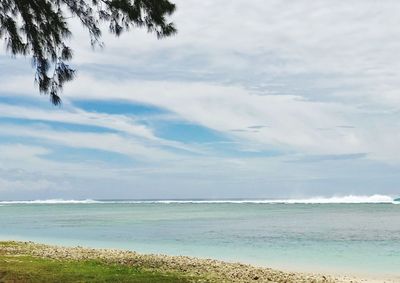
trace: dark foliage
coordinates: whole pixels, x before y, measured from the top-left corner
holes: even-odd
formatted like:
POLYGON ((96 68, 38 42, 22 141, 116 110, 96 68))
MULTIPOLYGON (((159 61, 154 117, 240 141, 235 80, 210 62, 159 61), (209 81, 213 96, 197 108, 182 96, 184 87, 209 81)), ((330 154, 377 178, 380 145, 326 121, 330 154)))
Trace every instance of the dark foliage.
POLYGON ((133 27, 142 27, 155 34, 160 38, 172 35, 177 32, 173 23, 167 21, 167 17, 175 11, 175 5, 167 0, 0 0, 0 38, 4 39, 8 50, 14 55, 32 55, 32 64, 36 71, 35 78, 41 93, 49 94, 51 102, 55 105, 59 105, 61 101, 59 94, 65 82, 71 81, 75 75, 75 70, 67 64, 73 54, 71 49, 66 43, 71 35, 68 23, 68 19, 76 16, 89 33, 92 45, 102 45, 100 25, 105 22, 109 27, 109 31, 117 36, 133 27))

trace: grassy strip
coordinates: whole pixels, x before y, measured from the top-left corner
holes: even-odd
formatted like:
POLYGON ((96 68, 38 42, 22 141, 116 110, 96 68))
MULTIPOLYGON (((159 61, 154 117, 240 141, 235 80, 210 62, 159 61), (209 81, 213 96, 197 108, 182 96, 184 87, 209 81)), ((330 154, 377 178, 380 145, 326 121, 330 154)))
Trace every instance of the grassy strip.
POLYGON ((147 270, 138 268, 115 264, 106 264, 96 260, 62 260, 46 259, 32 256, 22 255, 8 255, 0 254, 0 282, 144 282, 175 282, 179 283, 194 282, 198 281, 197 278, 189 278, 182 275, 170 272, 164 272, 147 270))
POLYGON ((94 249, 78 247, 66 247, 37 244, 30 242, 0 242, 0 282, 143 282, 207 282, 220 283, 224 282, 247 283, 326 283, 349 282, 349 280, 340 280, 319 274, 310 274, 286 272, 238 263, 230 263, 209 259, 198 259, 194 257, 141 254, 130 251, 106 249, 94 249))

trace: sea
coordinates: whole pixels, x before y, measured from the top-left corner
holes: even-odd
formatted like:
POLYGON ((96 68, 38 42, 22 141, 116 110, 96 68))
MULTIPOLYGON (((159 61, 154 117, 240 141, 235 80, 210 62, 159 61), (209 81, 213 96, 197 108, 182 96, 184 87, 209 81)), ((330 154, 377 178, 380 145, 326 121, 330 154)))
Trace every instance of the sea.
POLYGON ((0 240, 19 240, 61 245, 126 249, 146 253, 192 256, 217 259, 234 262, 240 262, 292 271, 323 272, 350 274, 400 276, 400 203, 392 197, 380 195, 372 196, 352 196, 325 198, 293 199, 233 200, 44 200, 22 201, 0 201, 0 240))

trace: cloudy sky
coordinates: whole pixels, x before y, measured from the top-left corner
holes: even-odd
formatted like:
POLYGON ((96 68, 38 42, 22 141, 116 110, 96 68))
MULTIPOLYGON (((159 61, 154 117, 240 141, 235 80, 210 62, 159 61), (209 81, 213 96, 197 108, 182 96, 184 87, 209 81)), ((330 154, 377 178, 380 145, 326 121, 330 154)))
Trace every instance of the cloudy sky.
POLYGON ((86 32, 73 20, 74 37, 71 42, 75 52, 72 65, 79 70, 77 79, 65 87, 62 108, 51 106, 46 96, 40 96, 34 84, 30 58, 11 58, 2 47, 0 56, 0 199, 91 198, 97 199, 108 198, 260 198, 385 194, 400 195, 400 1, 360 1, 210 0, 176 0, 177 11, 172 18, 180 32, 175 36, 161 41, 139 29, 117 38, 104 34, 105 49, 93 51, 86 32))

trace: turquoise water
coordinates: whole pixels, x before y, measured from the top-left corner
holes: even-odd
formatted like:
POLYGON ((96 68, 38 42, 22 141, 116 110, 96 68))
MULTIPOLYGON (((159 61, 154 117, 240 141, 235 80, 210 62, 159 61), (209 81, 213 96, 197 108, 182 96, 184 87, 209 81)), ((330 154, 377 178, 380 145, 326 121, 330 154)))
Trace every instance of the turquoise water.
POLYGON ((278 268, 303 271, 320 271, 391 275, 400 275, 400 205, 388 203, 384 204, 306 204, 250 203, 92 203, 26 204, 17 203, 0 205, 0 239, 18 239, 57 244, 130 249, 142 252, 161 253, 176 255, 186 255, 245 262, 278 268))

